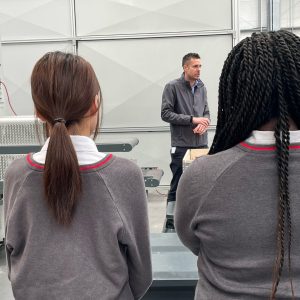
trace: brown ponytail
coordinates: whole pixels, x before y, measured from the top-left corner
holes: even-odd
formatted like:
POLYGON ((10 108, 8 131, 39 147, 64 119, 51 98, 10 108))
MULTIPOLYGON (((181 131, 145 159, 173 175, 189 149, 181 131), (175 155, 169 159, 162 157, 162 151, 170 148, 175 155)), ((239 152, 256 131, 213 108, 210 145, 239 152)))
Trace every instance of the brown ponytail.
POLYGON ((77 201, 82 189, 80 171, 76 153, 69 134, 75 133, 81 120, 86 117, 93 104, 95 97, 100 92, 100 87, 93 69, 89 63, 79 56, 60 52, 52 52, 44 55, 36 64, 33 70, 31 78, 31 87, 33 100, 37 114, 46 120, 50 135, 45 164, 44 177, 44 188, 46 200, 49 207, 58 223, 64 225, 70 225, 75 210, 77 201))

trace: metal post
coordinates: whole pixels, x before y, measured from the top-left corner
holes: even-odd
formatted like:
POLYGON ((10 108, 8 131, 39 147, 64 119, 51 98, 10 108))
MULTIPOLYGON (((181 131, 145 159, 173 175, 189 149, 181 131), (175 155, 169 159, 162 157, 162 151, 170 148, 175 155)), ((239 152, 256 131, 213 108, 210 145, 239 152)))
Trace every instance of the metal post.
POLYGON ((268 0, 268 13, 268 30, 271 31, 275 31, 280 29, 280 0, 268 0))
POLYGON ((235 46, 240 40, 240 35, 239 18, 239 0, 232 0, 232 20, 233 38, 233 46, 235 46))
POLYGON ((260 32, 262 32, 262 0, 258 0, 258 12, 259 24, 260 32))
POLYGON ((73 53, 76 54, 77 54, 78 51, 77 46, 77 42, 76 25, 76 17, 75 4, 75 0, 70 0, 70 5, 71 21, 71 25, 72 43, 73 53))
POLYGON ((5 104, 4 95, 3 93, 4 89, 2 83, 1 85, 1 81, 3 81, 2 64, 2 60, 1 43, 1 34, 0 36, 0 116, 4 116, 6 111, 4 110, 6 109, 5 104))
POLYGON ((289 27, 291 28, 291 32, 293 32, 294 26, 294 16, 293 9, 291 8, 295 7, 294 5, 294 1, 290 0, 289 1, 289 27))

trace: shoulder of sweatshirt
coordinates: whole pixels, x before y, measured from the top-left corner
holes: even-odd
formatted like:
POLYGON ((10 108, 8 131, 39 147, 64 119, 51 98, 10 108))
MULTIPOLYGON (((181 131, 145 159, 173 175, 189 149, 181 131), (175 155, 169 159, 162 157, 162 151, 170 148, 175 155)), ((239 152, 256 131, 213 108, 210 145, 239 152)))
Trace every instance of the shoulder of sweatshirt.
POLYGON ((109 164, 107 168, 100 170, 102 175, 106 177, 109 177, 121 180, 127 182, 127 181, 131 181, 138 178, 142 178, 142 172, 139 166, 134 162, 128 159, 119 157, 115 155, 113 161, 109 164))
POLYGON ((14 180, 12 181, 18 182, 22 181, 27 175, 31 170, 30 169, 28 166, 26 159, 26 157, 23 157, 16 159, 11 162, 5 171, 4 180, 4 182, 14 180))
POLYGON ((196 159, 187 169, 186 175, 195 178, 201 176, 201 182, 206 184, 213 179, 214 182, 218 177, 229 168, 239 160, 248 154, 237 147, 234 147, 229 149, 212 155, 208 155, 202 156, 196 159))

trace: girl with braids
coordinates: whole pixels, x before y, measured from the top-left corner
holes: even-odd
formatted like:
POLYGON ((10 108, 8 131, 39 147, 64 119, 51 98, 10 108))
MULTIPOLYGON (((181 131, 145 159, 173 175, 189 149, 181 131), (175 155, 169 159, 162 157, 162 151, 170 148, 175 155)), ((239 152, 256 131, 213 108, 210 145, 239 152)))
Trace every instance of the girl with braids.
POLYGON ((50 136, 40 152, 14 161, 7 170, 4 183, 4 195, 6 231, 6 248, 9 276, 15 298, 27 300, 80 299, 140 299, 145 293, 151 283, 152 278, 150 255, 147 207, 143 178, 140 169, 133 163, 124 159, 98 152, 95 143, 89 136, 98 129, 99 109, 102 100, 100 87, 92 66, 80 56, 58 52, 52 52, 44 55, 35 65, 31 77, 32 95, 37 116, 46 122, 50 136))
POLYGON ((300 38, 293 34, 285 31, 264 33, 255 33, 250 37, 243 40, 233 48, 224 64, 220 79, 218 117, 216 133, 208 156, 199 158, 184 172, 178 188, 175 221, 177 233, 182 241, 198 258, 199 281, 197 286, 195 299, 300 299, 300 293, 300 130, 300 38))

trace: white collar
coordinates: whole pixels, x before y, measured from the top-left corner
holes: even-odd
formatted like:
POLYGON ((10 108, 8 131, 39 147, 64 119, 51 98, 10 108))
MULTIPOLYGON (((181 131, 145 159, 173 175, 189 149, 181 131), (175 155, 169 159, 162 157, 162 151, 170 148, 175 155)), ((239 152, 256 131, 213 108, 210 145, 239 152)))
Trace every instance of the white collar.
MULTIPOLYGON (((246 139, 246 142, 251 144, 264 145, 268 145, 275 144, 275 140, 274 131, 265 131, 253 130, 249 138, 246 139)), ((300 143, 300 130, 295 130, 297 131, 290 131, 290 143, 300 143)))
MULTIPOLYGON (((106 154, 99 152, 95 143, 91 138, 84 136, 74 135, 70 135, 72 142, 76 152, 79 165, 93 164, 104 158, 106 154)), ((33 159, 37 162, 41 164, 44 164, 46 159, 47 150, 50 138, 48 138, 45 143, 40 152, 33 154, 33 159)))

